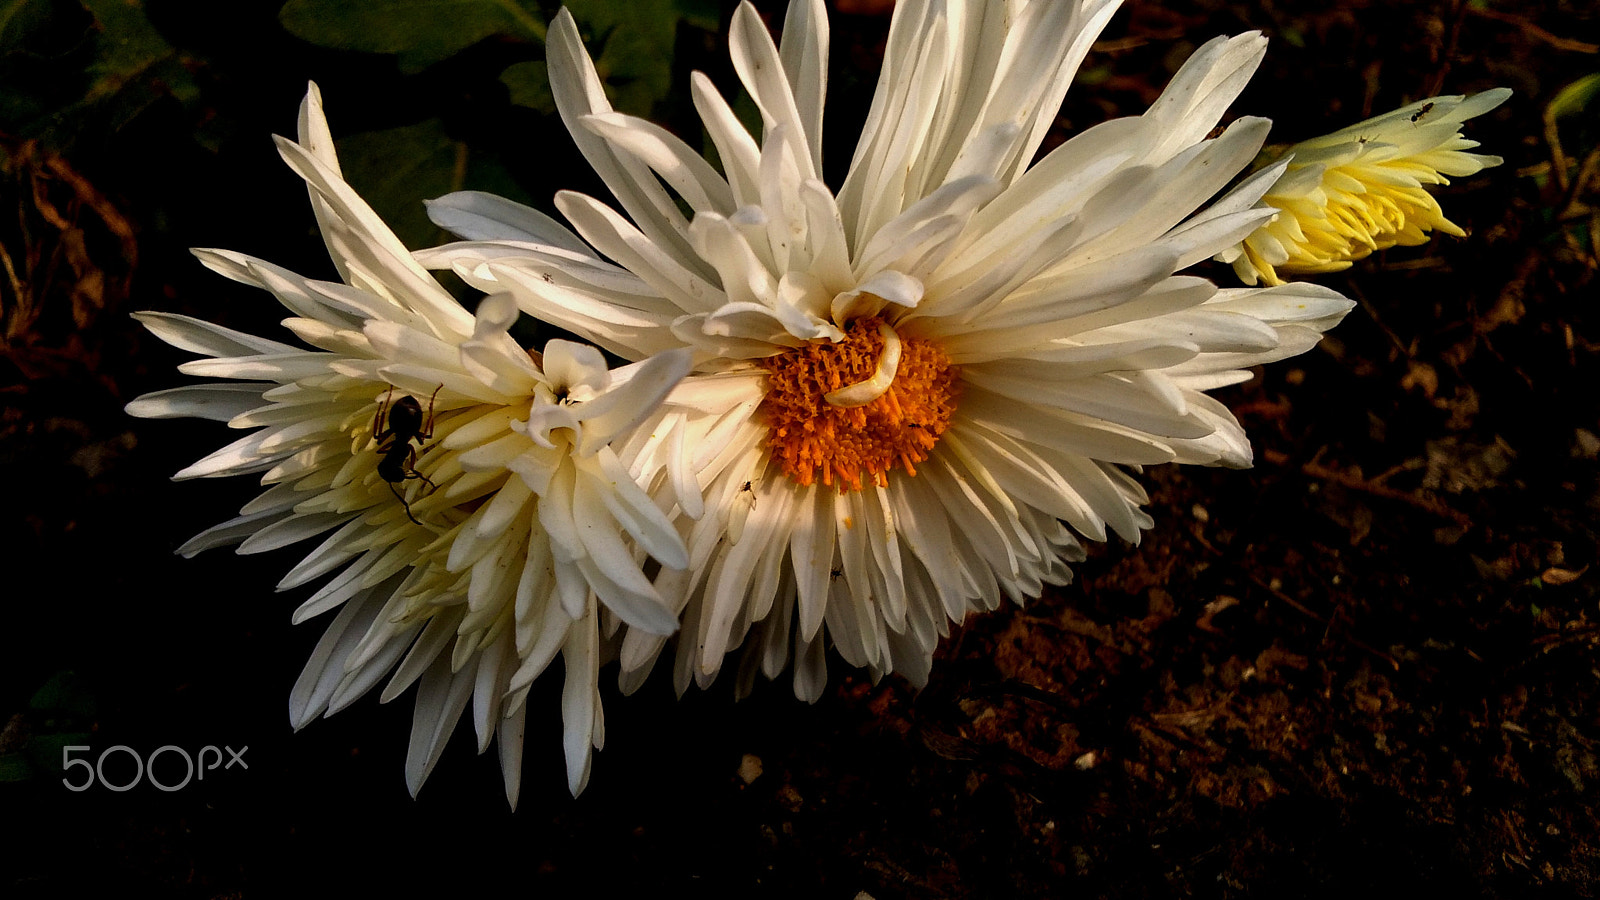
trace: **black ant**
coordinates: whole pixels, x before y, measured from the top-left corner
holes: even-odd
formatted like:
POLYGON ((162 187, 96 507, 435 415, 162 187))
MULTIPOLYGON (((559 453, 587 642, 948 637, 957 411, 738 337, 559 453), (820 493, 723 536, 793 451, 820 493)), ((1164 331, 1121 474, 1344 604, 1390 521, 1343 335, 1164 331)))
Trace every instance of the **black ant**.
POLYGON ((418 449, 432 436, 434 423, 434 403, 442 384, 430 396, 426 418, 419 402, 414 396, 407 395, 390 404, 394 388, 390 387, 373 422, 373 439, 378 442, 377 451, 381 457, 376 471, 389 485, 392 493, 402 502, 407 516, 413 523, 421 525, 410 510, 409 503, 395 486, 409 479, 421 479, 430 490, 437 489, 433 482, 415 469, 418 449), (412 441, 418 441, 418 446, 412 447, 412 441))
POLYGON ((1434 106, 1434 102, 1427 102, 1411 118, 1411 123, 1416 123, 1426 115, 1434 106))

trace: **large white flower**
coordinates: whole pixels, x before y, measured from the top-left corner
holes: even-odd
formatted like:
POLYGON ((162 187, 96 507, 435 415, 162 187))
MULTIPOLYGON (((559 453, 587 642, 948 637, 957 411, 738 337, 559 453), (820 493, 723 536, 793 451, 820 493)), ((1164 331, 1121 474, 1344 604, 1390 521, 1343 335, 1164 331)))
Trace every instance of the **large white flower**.
POLYGON ((564 719, 569 785, 575 794, 586 781, 591 748, 604 742, 597 685, 602 629, 614 631, 619 621, 646 633, 670 634, 678 619, 639 572, 645 555, 667 568, 687 565, 685 549, 668 519, 626 475, 610 444, 650 413, 689 367, 688 351, 675 351, 611 372, 593 347, 553 340, 538 361, 507 334, 517 310, 506 296, 485 298, 473 316, 444 290, 342 180, 315 85, 301 109, 298 143, 277 139, 283 159, 307 182, 320 229, 343 283, 311 280, 241 253, 197 249, 201 261, 227 277, 271 292, 294 315, 284 325, 313 349, 272 341, 170 313, 137 314, 156 336, 205 358, 179 366, 184 373, 227 380, 147 394, 128 405, 129 413, 149 417, 196 416, 219 420, 251 433, 178 473, 178 480, 260 472, 268 490, 245 506, 240 517, 205 531, 179 549, 184 555, 235 543, 243 554, 269 550, 333 531, 277 585, 283 591, 337 572, 294 613, 296 622, 339 609, 290 696, 295 728, 350 704, 388 676, 384 702, 418 684, 406 775, 413 794, 427 777, 469 701, 481 751, 497 733, 508 798, 516 805, 528 685, 560 651, 565 663, 564 719))
MULTIPOLYGON (((1259 172, 1203 209, 1256 157, 1269 123, 1247 117, 1210 136, 1266 49, 1257 33, 1203 45, 1146 115, 1102 123, 1033 161, 1076 68, 1117 4, 1114 0, 901 0, 894 13, 881 78, 848 175, 836 195, 819 178, 829 28, 821 0, 794 0, 778 47, 748 3, 733 16, 733 65, 763 117, 761 135, 750 135, 703 75, 693 76, 693 98, 722 167, 721 174, 674 135, 612 110, 569 15, 558 16, 546 42, 553 93, 572 136, 628 216, 585 194, 559 193, 555 203, 577 233, 536 212, 481 193, 453 194, 430 205, 434 220, 468 240, 418 255, 428 267, 450 266, 483 291, 510 291, 521 308, 633 361, 677 347, 694 351, 694 372, 617 453, 676 519, 688 546, 688 569, 661 572, 655 584, 683 610, 676 683, 709 682, 733 647, 749 648, 745 672, 776 675, 793 655, 797 695, 819 696, 827 641, 851 664, 923 680, 947 622, 1066 581, 1082 537, 1139 539, 1147 496, 1129 473, 1154 462, 1248 465, 1251 449, 1235 418, 1204 391, 1248 378, 1246 367, 1307 351, 1351 306, 1338 294, 1315 286, 1225 291, 1178 271, 1237 243, 1273 214, 1255 205, 1281 169, 1259 172)), ((667 639, 631 628, 621 648, 625 686, 638 684, 667 639)))
POLYGON ((1458 95, 1428 98, 1330 134, 1273 151, 1287 163, 1283 175, 1263 197, 1261 204, 1279 213, 1236 246, 1217 255, 1219 261, 1231 263, 1244 284, 1282 284, 1282 274, 1301 275, 1339 271, 1378 250, 1424 244, 1434 229, 1461 238, 1466 232, 1449 220, 1426 186, 1448 184, 1448 177, 1465 177, 1501 163, 1501 157, 1467 152, 1479 144, 1461 135, 1463 122, 1500 106, 1511 94, 1510 89, 1497 88, 1468 97, 1458 95))

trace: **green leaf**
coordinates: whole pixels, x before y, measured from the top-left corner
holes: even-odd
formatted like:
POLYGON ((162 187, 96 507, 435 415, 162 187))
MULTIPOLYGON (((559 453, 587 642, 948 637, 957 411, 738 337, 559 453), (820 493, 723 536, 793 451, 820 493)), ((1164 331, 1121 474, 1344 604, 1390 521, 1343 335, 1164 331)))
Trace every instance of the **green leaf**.
POLYGON ((18 782, 26 780, 35 774, 34 768, 23 753, 0 754, 0 782, 18 782))
MULTIPOLYGON (((280 22, 293 34, 312 43, 331 48, 396 55, 402 70, 413 73, 450 57, 484 39, 497 34, 543 43, 547 30, 533 0, 288 0, 279 13, 280 22)), ((716 28, 716 6, 713 0, 632 0, 624 5, 611 0, 571 0, 567 3, 595 57, 597 69, 618 109, 646 116, 671 89, 672 58, 679 20, 716 28)), ((502 76, 517 104, 547 111, 554 108, 530 63, 518 63, 502 76)))
POLYGON ((546 63, 541 60, 514 64, 502 72, 500 79, 509 89, 511 102, 516 105, 532 108, 548 115, 556 113, 556 108, 550 88, 546 63))
POLYGON ((392 129, 354 134, 337 141, 336 146, 346 179, 408 246, 417 247, 430 242, 436 230, 427 217, 421 200, 451 191, 459 149, 437 118, 419 124, 392 129))
MULTIPOLYGON (((101 32, 97 48, 98 58, 89 68, 93 81, 85 98, 89 103, 124 94, 140 110, 166 92, 185 102, 198 96, 198 89, 182 65, 178 53, 150 23, 139 0, 84 0, 84 5, 94 16, 101 32)), ((130 114, 122 117, 123 123, 131 118, 130 114)))
POLYGON ((66 670, 56 673, 30 697, 29 705, 33 710, 63 712, 87 718, 93 717, 96 711, 96 702, 75 672, 66 670))
POLYGON ((505 34, 543 43, 546 23, 532 10, 515 0, 290 0, 280 9, 279 20, 291 33, 314 44, 331 48, 398 55, 401 68, 409 72, 419 71, 495 34, 505 34))
POLYGON ((681 19, 691 26, 717 34, 721 27, 721 8, 717 0, 675 0, 675 6, 681 19))
POLYGON ((1545 112, 1546 121, 1552 121, 1582 113, 1600 94, 1600 73, 1595 73, 1577 80, 1560 90, 1547 106, 1545 112))
MULTIPOLYGON (((649 118, 656 104, 673 92, 672 61, 679 22, 714 31, 718 25, 714 4, 703 0, 639 0, 623 9, 602 0, 569 0, 566 7, 572 12, 614 108, 624 112, 649 118)), ((515 64, 502 73, 501 80, 510 89, 512 103, 549 114, 556 111, 549 87, 547 66, 542 60, 515 64)))
POLYGON ((91 734, 87 732, 69 732, 36 735, 25 745, 24 752, 36 773, 44 772, 59 773, 63 771, 63 755, 62 751, 65 746, 79 746, 89 744, 91 740, 91 734))
POLYGON ((465 145, 450 138, 441 120, 431 119, 420 123, 388 130, 356 133, 335 142, 346 180, 408 247, 412 248, 436 244, 444 234, 428 219, 423 201, 469 186, 490 191, 526 203, 526 195, 500 163, 485 155, 469 154, 465 145))
POLYGON ((29 39, 51 15, 50 4, 44 0, 5 0, 0 6, 0 56, 21 49, 31 49, 29 39))
POLYGON ((0 93, 0 129, 27 138, 37 137, 47 116, 62 104, 61 97, 78 98, 78 91, 69 89, 63 74, 81 80, 82 71, 68 73, 50 65, 54 59, 70 51, 81 37, 81 21, 75 28, 64 22, 71 14, 44 0, 6 0, 0 8, 0 83, 6 86, 0 93))
POLYGON ((567 0, 566 5, 578 23, 594 56, 597 71, 611 89, 613 105, 620 111, 648 117, 654 105, 671 91, 672 61, 678 22, 682 16, 676 0, 640 0, 620 6, 612 0, 567 0))
POLYGON ((148 20, 141 0, 83 0, 81 4, 41 0, 0 0, 0 80, 7 84, 0 96, 0 127, 26 138, 36 138, 58 151, 69 146, 82 134, 115 132, 157 102, 171 96, 186 104, 198 100, 199 90, 187 67, 194 62, 181 55, 148 20))

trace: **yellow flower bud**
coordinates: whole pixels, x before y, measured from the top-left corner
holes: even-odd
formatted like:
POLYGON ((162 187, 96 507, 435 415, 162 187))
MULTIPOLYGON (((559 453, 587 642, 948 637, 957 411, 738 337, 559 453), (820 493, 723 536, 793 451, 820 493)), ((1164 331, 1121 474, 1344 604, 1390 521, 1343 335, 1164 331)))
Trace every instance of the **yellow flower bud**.
POLYGON ((1283 276, 1336 272, 1379 249, 1423 244, 1434 229, 1460 237, 1466 233, 1448 219, 1425 185, 1448 184, 1447 176, 1462 177, 1501 163, 1501 157, 1465 152, 1479 145, 1459 132, 1464 121, 1493 109, 1511 95, 1510 89, 1498 88, 1470 96, 1446 96, 1423 100, 1331 134, 1272 151, 1264 163, 1289 156, 1285 172, 1260 203, 1278 209, 1279 215, 1215 259, 1232 265, 1243 283, 1283 284, 1283 276))

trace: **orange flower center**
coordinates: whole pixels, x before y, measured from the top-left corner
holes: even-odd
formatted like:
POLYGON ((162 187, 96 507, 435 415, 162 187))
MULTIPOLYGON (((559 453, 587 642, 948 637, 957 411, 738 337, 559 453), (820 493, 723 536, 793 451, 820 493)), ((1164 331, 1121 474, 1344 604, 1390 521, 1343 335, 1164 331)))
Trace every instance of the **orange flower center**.
POLYGON ((949 425, 957 395, 957 371, 937 344, 917 338, 897 339, 882 320, 874 316, 846 323, 843 342, 818 340, 761 361, 769 372, 767 394, 760 408, 768 424, 767 449, 796 484, 812 485, 820 475, 822 483, 844 491, 861 489, 868 478, 879 486, 887 486, 887 471, 899 465, 911 476, 949 425), (892 381, 869 402, 840 399, 846 388, 886 376, 882 368, 887 344, 899 343, 897 364, 891 361, 892 381))

